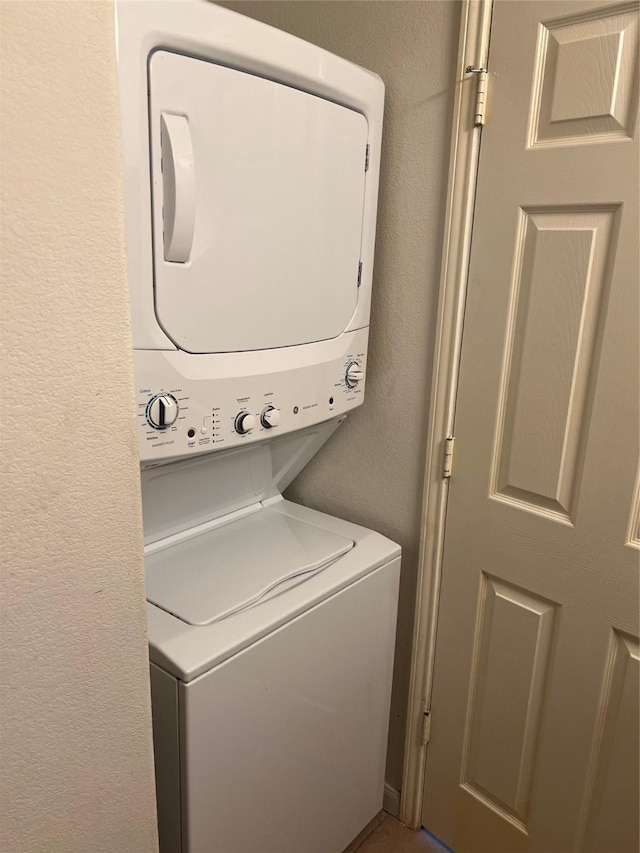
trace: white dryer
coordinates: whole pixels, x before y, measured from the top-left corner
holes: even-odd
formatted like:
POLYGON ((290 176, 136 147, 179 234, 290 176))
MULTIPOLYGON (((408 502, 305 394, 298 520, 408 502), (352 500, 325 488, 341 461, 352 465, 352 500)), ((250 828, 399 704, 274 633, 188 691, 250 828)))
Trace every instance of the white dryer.
POLYGON ((378 534, 286 501, 281 493, 364 396, 384 87, 375 75, 283 33, 201 0, 118 0, 117 26, 128 251, 141 469, 154 735, 160 842, 164 853, 339 853, 380 809, 382 801, 401 549, 378 534))

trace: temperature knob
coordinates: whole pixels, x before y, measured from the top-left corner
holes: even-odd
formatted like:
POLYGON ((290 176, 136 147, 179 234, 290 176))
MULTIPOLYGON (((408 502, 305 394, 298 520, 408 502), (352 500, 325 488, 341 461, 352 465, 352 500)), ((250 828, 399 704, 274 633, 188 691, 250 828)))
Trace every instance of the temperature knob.
POLYGON ((345 376, 345 380, 348 387, 352 389, 356 387, 364 378, 364 374, 358 362, 353 361, 348 365, 345 376))
POLYGON ((177 401, 172 395, 166 394, 162 394, 152 398, 147 408, 147 418, 150 425, 156 429, 165 429, 171 426, 177 419, 179 412, 179 406, 177 401))
POLYGON ((260 420, 263 427, 268 429, 278 426, 280 419, 280 412, 274 406, 267 406, 261 414, 260 420))
POLYGON ((248 412, 241 412, 236 416, 235 423, 235 429, 238 434, 244 435, 251 431, 256 426, 256 419, 254 415, 248 412))

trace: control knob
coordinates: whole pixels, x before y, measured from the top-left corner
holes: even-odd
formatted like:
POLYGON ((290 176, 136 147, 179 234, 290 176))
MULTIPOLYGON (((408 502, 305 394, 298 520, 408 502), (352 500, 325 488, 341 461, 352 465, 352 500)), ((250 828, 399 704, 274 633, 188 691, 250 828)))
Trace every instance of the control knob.
POLYGON ((351 389, 355 388, 364 378, 364 373, 359 364, 360 363, 354 361, 349 364, 346 371, 345 378, 347 386, 351 389))
POLYGON ((153 428, 161 430, 170 427, 177 419, 179 412, 179 406, 177 400, 171 394, 161 394, 153 397, 150 401, 147 408, 147 417, 148 421, 153 428))
POLYGON ((235 423, 235 429, 238 434, 243 435, 251 431, 256 426, 256 419, 254 415, 245 411, 240 413, 236 416, 235 423))
POLYGON ((280 411, 273 406, 267 406, 261 414, 260 420, 263 427, 268 429, 278 426, 280 419, 280 411))

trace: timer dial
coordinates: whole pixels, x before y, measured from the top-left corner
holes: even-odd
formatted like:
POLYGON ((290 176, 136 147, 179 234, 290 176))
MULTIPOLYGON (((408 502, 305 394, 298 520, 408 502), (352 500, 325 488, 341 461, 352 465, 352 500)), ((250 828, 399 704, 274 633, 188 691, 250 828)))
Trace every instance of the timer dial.
POLYGON ((254 415, 245 411, 246 412, 241 412, 236 416, 235 423, 235 429, 238 434, 243 435, 251 431, 256 426, 256 419, 254 415))
POLYGON ((179 412, 179 406, 177 400, 171 394, 161 394, 152 398, 147 407, 147 418, 150 425, 154 428, 160 430, 170 427, 177 419, 179 412))
POLYGON ((268 429, 278 426, 280 419, 280 412, 274 406, 268 406, 262 411, 260 420, 263 427, 268 429))
POLYGON ((349 364, 346 371, 345 378, 347 386, 351 389, 355 388, 364 378, 364 373, 359 364, 360 363, 354 361, 349 364))

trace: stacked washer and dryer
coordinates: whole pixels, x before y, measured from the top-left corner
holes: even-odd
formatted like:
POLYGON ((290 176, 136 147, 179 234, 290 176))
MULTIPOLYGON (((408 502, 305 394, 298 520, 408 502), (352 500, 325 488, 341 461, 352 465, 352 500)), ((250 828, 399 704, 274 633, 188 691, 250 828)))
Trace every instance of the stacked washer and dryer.
POLYGON ((117 29, 128 251, 143 510, 154 740, 160 844, 165 853, 340 853, 382 806, 400 562, 400 547, 377 533, 287 501, 281 493, 364 397, 384 88, 378 76, 293 37, 202 0, 118 0, 117 29))

